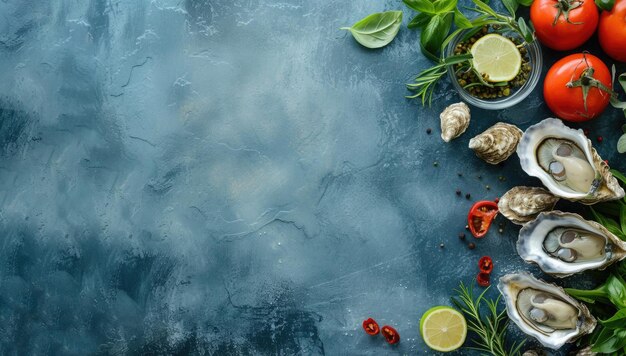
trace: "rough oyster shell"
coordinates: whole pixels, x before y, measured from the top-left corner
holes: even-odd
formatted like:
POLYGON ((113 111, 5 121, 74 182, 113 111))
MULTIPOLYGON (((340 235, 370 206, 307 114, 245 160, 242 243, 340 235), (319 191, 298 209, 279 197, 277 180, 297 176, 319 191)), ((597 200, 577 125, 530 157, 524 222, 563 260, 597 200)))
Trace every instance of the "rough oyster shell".
POLYGON ((577 214, 558 211, 540 213, 536 219, 523 226, 519 233, 517 244, 517 251, 522 259, 530 263, 535 263, 545 272, 558 277, 564 277, 590 269, 604 269, 613 263, 626 258, 626 243, 611 233, 603 226, 595 222, 586 220, 577 214))
POLYGON ((491 164, 497 164, 507 159, 515 150, 522 135, 522 131, 514 125, 500 122, 492 126, 482 133, 476 136, 469 141, 469 148, 473 150, 477 156, 491 164))
POLYGON ((508 316, 522 331, 540 341, 547 348, 558 349, 566 343, 571 342, 584 335, 592 332, 596 325, 596 321, 587 308, 566 293, 562 288, 537 279, 525 272, 508 274, 500 278, 498 288, 504 297, 508 316))
POLYGON ((546 187, 555 195, 573 201, 579 201, 585 204, 592 204, 603 201, 618 199, 624 197, 624 191, 610 172, 607 164, 603 161, 584 134, 582 130, 575 130, 567 127, 558 119, 548 118, 535 125, 529 127, 523 135, 517 148, 517 152, 523 170, 531 176, 539 178, 546 187), (546 159, 554 159, 548 165, 546 159), (563 147, 565 153, 559 153, 563 147), (568 175, 568 168, 573 173, 568 175))
POLYGON ((548 191, 542 188, 536 187, 517 186, 505 193, 500 199, 498 203, 499 212, 512 222, 516 224, 521 225, 536 218, 539 213, 545 211, 552 210, 559 199, 548 191))
POLYGON ((464 133, 469 125, 471 115, 469 107, 463 102, 459 102, 449 106, 440 114, 441 128, 441 138, 446 142, 448 142, 464 133))

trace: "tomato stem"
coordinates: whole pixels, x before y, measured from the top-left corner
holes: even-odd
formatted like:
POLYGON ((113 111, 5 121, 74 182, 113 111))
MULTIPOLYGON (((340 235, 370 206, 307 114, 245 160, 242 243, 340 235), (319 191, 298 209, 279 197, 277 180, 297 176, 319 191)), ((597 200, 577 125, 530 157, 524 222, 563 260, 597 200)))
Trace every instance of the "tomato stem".
POLYGON ((577 80, 568 82, 566 85, 569 88, 574 88, 578 87, 582 88, 584 108, 586 113, 588 111, 587 106, 587 97, 590 89, 594 87, 608 94, 613 98, 616 94, 612 89, 608 87, 598 80, 593 77, 595 71, 593 67, 589 66, 589 65, 584 57, 584 61, 587 66, 583 71, 577 80))
POLYGON ((568 24, 580 25, 585 22, 574 22, 570 21, 569 16, 570 11, 579 7, 583 5, 583 1, 560 0, 554 5, 558 11, 556 16, 554 19, 553 26, 557 24, 559 18, 560 18, 562 14, 568 24))

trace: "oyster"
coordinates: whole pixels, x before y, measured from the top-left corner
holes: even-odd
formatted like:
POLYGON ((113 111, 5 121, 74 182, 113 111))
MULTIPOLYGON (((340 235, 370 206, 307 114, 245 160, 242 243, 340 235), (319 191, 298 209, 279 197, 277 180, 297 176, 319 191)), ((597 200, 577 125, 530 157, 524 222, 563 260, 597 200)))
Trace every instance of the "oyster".
POLYGON ((596 325, 596 321, 587 308, 564 292, 562 288, 542 281, 525 272, 519 272, 512 274, 508 274, 500 278, 498 288, 504 297, 508 316, 525 333, 536 338, 546 347, 557 349, 565 344, 593 331, 596 325))
POLYGON ((445 109, 440 115, 441 125, 441 138, 446 142, 448 142, 464 133, 469 125, 470 119, 470 109, 463 101, 458 103, 452 104, 445 109))
POLYGON ((491 164, 497 164, 507 159, 515 150, 522 135, 522 131, 514 125, 499 122, 489 128, 482 133, 469 140, 469 148, 473 150, 478 157, 491 164))
POLYGON ((522 225, 529 221, 534 219, 540 212, 552 210, 559 199, 543 188, 533 187, 519 186, 513 188, 504 194, 500 199, 498 203, 499 212, 512 222, 519 225, 522 225))
POLYGON ((624 191, 610 172, 608 166, 599 156, 581 130, 575 130, 567 127, 558 119, 548 118, 535 125, 529 127, 523 135, 517 148, 517 152, 523 170, 531 176, 538 177, 547 188, 555 195, 573 201, 579 201, 585 204, 592 204, 603 201, 618 199, 624 197, 624 191))
POLYGON ((545 272, 558 277, 564 277, 590 269, 603 269, 616 262, 626 258, 626 243, 611 233, 603 226, 595 222, 585 220, 577 214, 553 211, 541 213, 535 220, 528 223, 520 230, 517 246, 518 254, 527 262, 534 262, 545 272))

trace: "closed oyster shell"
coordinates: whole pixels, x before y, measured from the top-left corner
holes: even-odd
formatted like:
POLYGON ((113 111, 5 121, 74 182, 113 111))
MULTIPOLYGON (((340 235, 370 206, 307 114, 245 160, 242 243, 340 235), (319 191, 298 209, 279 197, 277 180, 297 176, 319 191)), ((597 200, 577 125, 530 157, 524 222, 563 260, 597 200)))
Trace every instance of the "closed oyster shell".
POLYGON ((610 265, 626 258, 626 243, 610 232, 601 224, 583 219, 579 214, 556 211, 540 213, 536 219, 528 223, 521 228, 517 244, 517 251, 521 258, 530 263, 535 263, 545 272, 557 277, 566 277, 587 270, 597 269, 601 270, 606 268, 610 265), (567 234, 576 238, 567 238, 567 234))
POLYGON ((469 148, 473 150, 477 156, 491 164, 497 164, 507 159, 516 149, 519 141, 522 135, 522 131, 514 125, 500 122, 489 128, 469 141, 469 148))
POLYGON ((573 201, 578 201, 584 204, 593 204, 604 201, 623 198, 625 193, 614 176, 610 173, 610 169, 592 146, 591 141, 587 139, 582 130, 575 130, 565 126, 560 119, 548 118, 530 127, 525 131, 517 148, 517 153, 523 170, 531 176, 539 178, 546 187, 555 195, 573 201), (546 163, 541 161, 547 157, 555 159, 547 168, 546 163), (575 163, 566 168, 562 160, 570 160, 575 163), (576 168, 574 174, 567 175, 568 168, 576 168), (556 152, 565 146, 565 155, 556 152), (552 163, 556 163, 557 169, 553 170, 551 166, 552 163), (584 189, 579 185, 585 181, 584 189), (571 176, 572 183, 567 183, 571 176))
POLYGON ((441 128, 441 138, 446 142, 448 142, 464 133, 469 125, 471 115, 469 107, 463 102, 459 102, 449 106, 440 114, 441 128))
POLYGON ((542 188, 536 187, 517 186, 505 193, 500 199, 498 203, 499 212, 512 222, 516 224, 521 225, 536 218, 539 213, 545 211, 552 210, 559 199, 548 191, 542 188))
POLYGON ((537 279, 526 272, 519 272, 506 275, 500 278, 498 288, 504 298, 508 317, 525 333, 534 337, 546 347, 553 349, 558 349, 566 343, 574 341, 584 335, 592 332, 597 324, 596 320, 590 313, 587 307, 570 296, 560 287, 537 279), (555 326, 552 322, 565 316, 571 316, 569 325, 555 326), (549 317, 541 321, 541 317, 549 317))

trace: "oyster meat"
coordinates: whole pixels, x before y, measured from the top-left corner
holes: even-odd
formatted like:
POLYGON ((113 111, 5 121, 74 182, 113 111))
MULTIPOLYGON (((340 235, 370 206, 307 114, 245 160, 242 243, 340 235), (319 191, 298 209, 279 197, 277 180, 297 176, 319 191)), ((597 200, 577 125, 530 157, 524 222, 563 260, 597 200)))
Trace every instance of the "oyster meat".
POLYGON ((445 109, 440 115, 441 127, 441 138, 446 142, 448 142, 464 133, 469 125, 471 115, 469 107, 463 102, 452 104, 445 109))
POLYGON ((497 164, 507 159, 515 150, 522 135, 522 131, 514 125, 499 122, 473 138, 469 142, 469 148, 473 150, 478 157, 491 164, 497 164))
POLYGON ((584 335, 592 332, 596 325, 596 321, 587 308, 564 292, 562 288, 537 279, 525 272, 508 274, 500 278, 498 288, 504 297, 508 316, 525 333, 536 338, 546 347, 554 349, 561 348, 566 342, 571 342, 584 335))
POLYGON ((526 262, 535 263, 545 272, 558 277, 564 277, 590 269, 604 269, 613 263, 626 258, 626 243, 611 233, 603 226, 595 222, 585 220, 578 214, 554 211, 540 213, 536 219, 526 224, 520 231, 517 243, 517 250, 519 254, 526 262))
POLYGON ((500 199, 498 203, 499 212, 512 222, 516 224, 521 225, 536 218, 539 213, 545 211, 552 210, 559 199, 548 191, 542 188, 534 187, 519 186, 513 188, 504 194, 500 199))
POLYGON ((524 133, 517 148, 517 152, 523 170, 531 176, 538 177, 547 188, 555 195, 573 201, 579 201, 585 204, 592 204, 603 201, 618 199, 624 197, 625 192, 611 173, 608 166, 601 158, 581 130, 575 130, 567 127, 558 119, 548 118, 528 128, 524 133))

